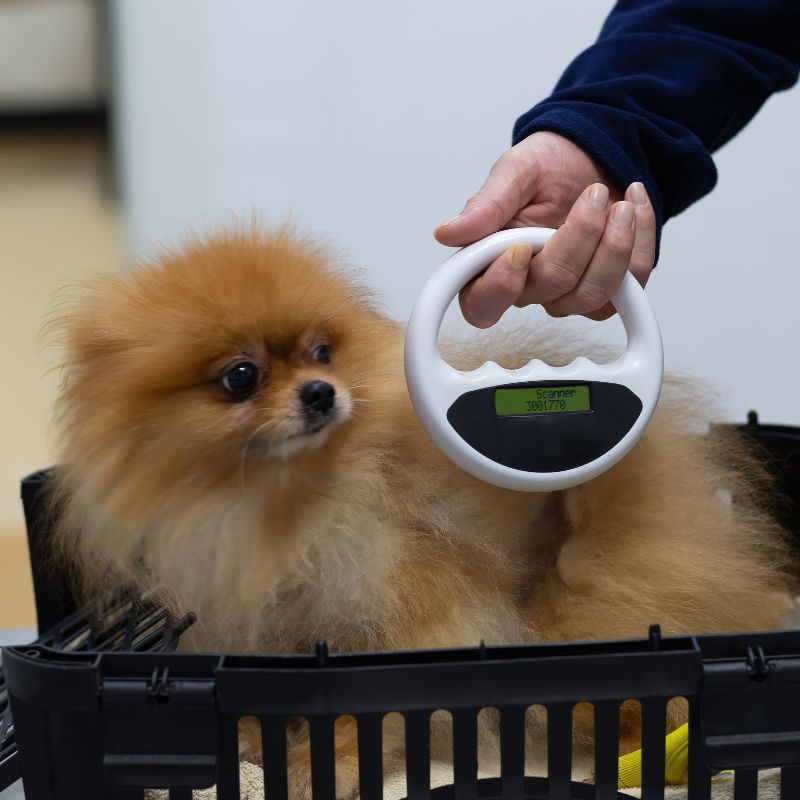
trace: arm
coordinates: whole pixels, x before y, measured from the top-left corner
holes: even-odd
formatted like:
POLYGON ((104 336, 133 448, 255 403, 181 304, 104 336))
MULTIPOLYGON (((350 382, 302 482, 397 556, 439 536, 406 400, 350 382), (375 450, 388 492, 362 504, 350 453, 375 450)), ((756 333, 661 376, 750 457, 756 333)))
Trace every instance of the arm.
POLYGON ((503 228, 529 224, 560 228, 526 267, 523 253, 507 253, 460 292, 465 318, 482 328, 495 323, 509 306, 540 303, 554 316, 577 313, 602 319, 614 312, 607 300, 617 290, 627 269, 644 285, 653 269, 662 223, 710 191, 717 179, 711 153, 735 135, 773 92, 787 88, 797 80, 800 57, 800 2, 796 0, 619 0, 604 26, 598 41, 570 65, 551 96, 521 117, 514 129, 514 146, 499 157, 485 183, 457 216, 437 228, 434 235, 443 245, 462 246, 503 228), (588 201, 598 197, 597 183, 607 186, 608 213, 588 201), (617 213, 634 207, 633 228, 614 223, 617 213))
POLYGON ((800 2, 791 0, 619 0, 604 26, 597 43, 578 56, 567 69, 551 96, 523 115, 514 127, 515 144, 536 131, 552 131, 569 138, 596 161, 619 188, 638 180, 644 182, 655 211, 658 227, 710 191, 717 180, 711 154, 744 127, 772 93, 792 86, 797 81, 800 58, 800 2))

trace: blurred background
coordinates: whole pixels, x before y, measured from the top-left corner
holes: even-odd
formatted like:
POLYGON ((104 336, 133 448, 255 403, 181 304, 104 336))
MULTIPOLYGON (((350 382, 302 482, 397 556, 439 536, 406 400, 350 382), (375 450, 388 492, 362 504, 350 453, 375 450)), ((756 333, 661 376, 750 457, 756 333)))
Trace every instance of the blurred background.
MULTIPOLYGON (((572 57, 593 42, 612 3, 595 0, 504 0, 492 4, 470 0, 386 4, 358 1, 265 3, 254 0, 0 0, 0 350, 4 372, 0 390, 0 629, 35 624, 17 483, 24 474, 52 463, 49 421, 58 382, 56 355, 38 341, 38 332, 59 287, 202 231, 254 214, 268 224, 292 217, 300 228, 317 232, 335 244, 378 290, 390 314, 406 319, 424 278, 447 254, 430 236, 435 225, 458 212, 509 142, 514 118, 548 93, 572 57)), ((754 407, 765 421, 800 424, 797 295, 800 284, 796 240, 800 202, 800 98, 796 90, 773 97, 755 121, 716 157, 721 179, 714 193, 666 227, 660 264, 647 289, 662 324, 668 368, 688 373, 720 394, 719 418, 740 421, 754 407)), ((617 321, 597 325, 573 320, 552 324, 555 337, 572 328, 621 343, 617 321)), ((512 316, 527 319, 544 316, 529 309, 512 316)), ((451 326, 464 330, 455 314, 451 326)))

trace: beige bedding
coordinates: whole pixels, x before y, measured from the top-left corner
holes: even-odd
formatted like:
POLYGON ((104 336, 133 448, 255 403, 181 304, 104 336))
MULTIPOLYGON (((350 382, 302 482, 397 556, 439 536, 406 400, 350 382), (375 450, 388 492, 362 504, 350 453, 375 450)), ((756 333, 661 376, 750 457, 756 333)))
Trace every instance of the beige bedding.
MULTIPOLYGON (((240 800, 264 800, 263 770, 254 764, 242 762, 240 769, 240 800)), ((758 800, 780 800, 780 770, 769 770, 760 773, 758 800)), ((384 800, 400 800, 406 796, 404 775, 388 775, 384 787, 384 800)), ((733 777, 724 776, 713 780, 712 800, 733 800, 733 777)), ((434 763, 431 767, 431 787, 452 783, 452 770, 448 765, 434 763)), ((664 800, 681 800, 687 797, 686 787, 667 787, 664 800)), ((211 789, 193 792, 193 800, 214 800, 216 796, 215 789, 211 789)), ((147 800, 160 800, 168 795, 164 792, 150 792, 147 800)), ((640 797, 638 790, 626 790, 633 797, 640 797)))

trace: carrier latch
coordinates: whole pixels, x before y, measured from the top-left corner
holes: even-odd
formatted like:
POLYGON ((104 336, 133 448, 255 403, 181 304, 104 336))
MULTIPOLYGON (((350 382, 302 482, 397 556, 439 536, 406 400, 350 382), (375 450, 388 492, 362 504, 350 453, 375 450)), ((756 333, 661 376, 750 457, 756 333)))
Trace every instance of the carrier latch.
POLYGON ((713 769, 759 768, 800 765, 800 656, 769 656, 761 645, 746 646, 739 658, 704 658, 703 672, 704 678, 700 696, 701 726, 705 763, 713 769))
POLYGON ((170 675, 169 668, 156 665, 148 678, 130 679, 105 678, 101 692, 104 723, 104 747, 103 764, 108 779, 118 786, 136 788, 197 788, 212 786, 216 780, 219 748, 219 723, 214 681, 205 679, 176 678, 170 675), (174 730, 182 731, 181 736, 175 736, 174 730))

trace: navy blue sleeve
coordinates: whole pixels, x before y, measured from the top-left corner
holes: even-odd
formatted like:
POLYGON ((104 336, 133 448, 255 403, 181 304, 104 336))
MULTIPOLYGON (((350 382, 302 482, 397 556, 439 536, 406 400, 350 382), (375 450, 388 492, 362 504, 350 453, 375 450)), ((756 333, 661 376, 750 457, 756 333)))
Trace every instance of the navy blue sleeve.
POLYGON ((621 190, 637 179, 645 184, 654 207, 660 234, 662 224, 710 191, 716 183, 716 170, 710 155, 743 128, 772 93, 792 86, 797 81, 800 58, 800 0, 619 0, 607 20, 596 44, 579 55, 566 70, 551 96, 520 117, 514 128, 514 144, 537 130, 554 131, 574 141, 602 165, 621 190))

